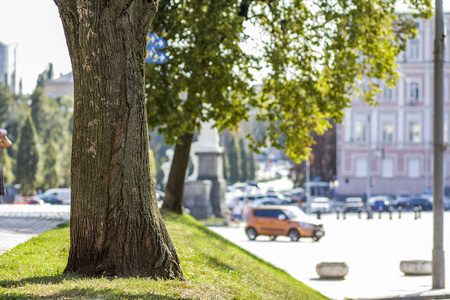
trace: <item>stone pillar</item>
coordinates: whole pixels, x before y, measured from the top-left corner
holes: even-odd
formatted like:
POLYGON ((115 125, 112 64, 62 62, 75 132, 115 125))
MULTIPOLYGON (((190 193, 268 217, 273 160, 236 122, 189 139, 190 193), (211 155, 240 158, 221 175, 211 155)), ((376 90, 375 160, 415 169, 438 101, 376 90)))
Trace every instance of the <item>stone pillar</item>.
POLYGON ((226 181, 223 177, 223 159, 222 161, 223 149, 218 149, 215 151, 201 151, 195 152, 199 159, 198 180, 209 180, 212 184, 210 198, 212 209, 213 214, 217 216, 222 216, 222 208, 224 207, 224 203, 226 188, 226 181))
POLYGON ((190 210, 190 214, 197 219, 206 219, 212 211, 211 200, 210 198, 212 185, 211 181, 207 180, 199 180, 197 181, 191 181, 185 182, 185 191, 183 197, 183 203, 186 208, 190 210))

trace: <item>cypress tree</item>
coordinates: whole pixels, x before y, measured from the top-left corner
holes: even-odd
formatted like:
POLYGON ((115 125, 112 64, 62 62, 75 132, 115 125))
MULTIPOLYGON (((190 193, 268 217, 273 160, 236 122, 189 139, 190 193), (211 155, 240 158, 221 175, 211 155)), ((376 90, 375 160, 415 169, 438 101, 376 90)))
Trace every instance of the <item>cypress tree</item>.
POLYGON ((254 152, 250 149, 248 153, 248 163, 249 169, 248 180, 255 180, 256 178, 256 162, 254 156, 254 152))
POLYGON ((226 181, 229 182, 230 172, 230 166, 228 156, 228 152, 225 147, 225 152, 224 152, 222 157, 223 167, 223 176, 226 181))
POLYGON ((248 161, 246 147, 244 139, 240 138, 239 141, 239 145, 241 157, 241 163, 240 167, 241 167, 240 177, 240 181, 242 182, 246 182, 248 179, 248 161))
POLYGON ((30 115, 28 115, 23 126, 21 130, 21 136, 18 147, 17 160, 17 170, 16 174, 18 181, 22 186, 22 194, 26 195, 30 195, 34 192, 39 156, 38 151, 37 136, 35 128, 30 115))
POLYGON ((50 137, 45 147, 44 169, 43 170, 43 182, 42 186, 45 191, 50 188, 54 188, 59 186, 59 178, 57 165, 58 147, 53 137, 53 133, 50 133, 50 137))
POLYGON ((14 181, 13 160, 8 154, 7 150, 5 149, 0 149, 0 162, 2 166, 2 170, 4 178, 5 185, 10 184, 12 184, 14 181))
POLYGON ((240 152, 238 150, 238 143, 237 143, 235 138, 233 137, 231 138, 229 155, 230 173, 230 177, 229 179, 230 183, 234 183, 238 181, 239 181, 239 167, 241 164, 240 152))

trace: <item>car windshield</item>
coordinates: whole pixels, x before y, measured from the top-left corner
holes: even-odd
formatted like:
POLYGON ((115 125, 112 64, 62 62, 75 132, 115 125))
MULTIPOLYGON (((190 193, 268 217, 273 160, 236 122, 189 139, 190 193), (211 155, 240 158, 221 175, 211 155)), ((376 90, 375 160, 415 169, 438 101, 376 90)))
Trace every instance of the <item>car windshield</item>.
POLYGON ((293 208, 286 209, 282 211, 286 214, 288 219, 301 219, 307 217, 308 217, 303 211, 296 207, 291 207, 293 208))

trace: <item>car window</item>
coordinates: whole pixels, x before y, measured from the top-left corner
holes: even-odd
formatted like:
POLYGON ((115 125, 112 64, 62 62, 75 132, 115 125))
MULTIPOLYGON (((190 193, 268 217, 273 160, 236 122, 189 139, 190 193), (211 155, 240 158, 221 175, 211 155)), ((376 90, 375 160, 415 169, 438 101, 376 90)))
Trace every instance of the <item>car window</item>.
POLYGON ((271 217, 271 215, 270 210, 255 210, 254 212, 254 216, 257 217, 271 217))
POLYGON ((270 210, 270 217, 272 218, 276 218, 277 220, 280 214, 283 215, 285 214, 280 210, 278 209, 275 210, 270 210))

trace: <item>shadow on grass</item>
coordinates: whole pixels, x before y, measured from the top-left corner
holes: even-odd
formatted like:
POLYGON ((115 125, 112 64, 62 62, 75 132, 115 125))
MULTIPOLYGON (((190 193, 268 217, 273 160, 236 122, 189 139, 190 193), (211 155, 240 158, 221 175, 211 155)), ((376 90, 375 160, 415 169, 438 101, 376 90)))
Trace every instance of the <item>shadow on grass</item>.
POLYGON ((190 300, 194 299, 189 297, 183 298, 178 297, 176 298, 164 295, 157 294, 149 292, 145 293, 138 293, 126 292, 114 289, 109 289, 95 290, 91 288, 72 288, 70 289, 65 289, 59 292, 50 295, 42 296, 32 296, 25 294, 21 294, 12 292, 0 291, 0 298, 5 300, 12 299, 20 300, 24 299, 56 299, 94 299, 101 300, 106 299, 110 300, 117 299, 159 299, 174 300, 183 299, 190 300))
MULTIPOLYGON (((56 293, 44 296, 36 296, 24 293, 7 290, 10 288, 19 287, 24 285, 43 284, 58 284, 64 281, 77 280, 81 280, 85 278, 76 274, 68 274, 66 275, 60 275, 40 277, 32 277, 14 281, 0 281, 0 299, 20 299, 75 299, 109 299, 164 299, 171 300, 182 299, 179 297, 175 298, 150 292, 126 292, 120 289, 112 288, 98 289, 82 287, 70 287, 64 288, 56 293)), ((181 298, 183 299, 192 299, 194 298, 181 298)))

